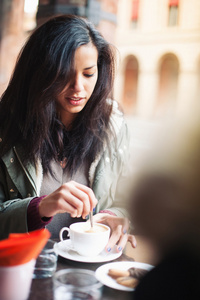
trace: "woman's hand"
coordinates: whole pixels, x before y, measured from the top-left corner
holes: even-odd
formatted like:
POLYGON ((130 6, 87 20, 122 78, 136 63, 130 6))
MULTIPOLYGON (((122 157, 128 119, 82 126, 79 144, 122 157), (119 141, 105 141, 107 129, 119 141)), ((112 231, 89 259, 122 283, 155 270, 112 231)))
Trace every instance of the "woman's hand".
POLYGON ((93 216, 94 220, 94 222, 101 223, 102 223, 110 227, 111 231, 111 235, 108 243, 106 247, 106 251, 110 252, 115 245, 117 245, 117 251, 119 252, 123 250, 125 246, 128 241, 130 242, 133 248, 135 248, 137 244, 134 235, 128 234, 129 228, 129 220, 126 218, 122 218, 105 213, 99 213, 93 216))
POLYGON ((63 213, 67 212, 73 217, 81 217, 85 218, 93 208, 97 205, 97 200, 92 190, 88 187, 84 185, 78 183, 74 181, 71 181, 64 184, 52 193, 41 200, 39 204, 39 213, 41 217, 51 217, 59 213, 63 213))

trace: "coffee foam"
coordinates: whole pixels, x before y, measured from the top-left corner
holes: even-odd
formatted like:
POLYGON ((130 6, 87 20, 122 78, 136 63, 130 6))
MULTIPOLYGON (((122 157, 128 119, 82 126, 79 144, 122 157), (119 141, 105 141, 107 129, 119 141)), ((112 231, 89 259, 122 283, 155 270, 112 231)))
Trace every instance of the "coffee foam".
POLYGON ((75 229, 76 232, 89 233, 97 233, 104 232, 108 230, 105 226, 98 224, 94 224, 92 229, 92 227, 91 227, 90 223, 86 223, 85 226, 79 227, 75 229))
POLYGON ((88 228, 90 229, 85 230, 85 232, 90 233, 94 233, 103 232, 107 231, 107 228, 101 225, 93 225, 95 226, 88 228))

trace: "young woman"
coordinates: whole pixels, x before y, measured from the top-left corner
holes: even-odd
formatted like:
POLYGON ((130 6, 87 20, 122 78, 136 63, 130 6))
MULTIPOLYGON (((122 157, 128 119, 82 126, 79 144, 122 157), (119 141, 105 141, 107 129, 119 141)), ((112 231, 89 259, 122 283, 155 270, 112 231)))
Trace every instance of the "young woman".
POLYGON ((57 237, 61 227, 68 226, 73 222, 86 219, 90 211, 94 211, 95 222, 102 222, 110 226, 112 233, 106 250, 110 251, 117 243, 119 252, 129 239, 133 246, 136 242, 134 236, 128 234, 129 225, 121 182, 126 178, 128 157, 128 132, 122 114, 118 108, 117 103, 110 99, 112 93, 114 73, 114 56, 110 46, 93 26, 87 21, 79 17, 70 15, 63 15, 51 19, 34 31, 20 53, 13 75, 0 103, 0 220, 0 238, 6 238, 10 232, 24 232, 46 227, 50 230, 53 239, 57 237))

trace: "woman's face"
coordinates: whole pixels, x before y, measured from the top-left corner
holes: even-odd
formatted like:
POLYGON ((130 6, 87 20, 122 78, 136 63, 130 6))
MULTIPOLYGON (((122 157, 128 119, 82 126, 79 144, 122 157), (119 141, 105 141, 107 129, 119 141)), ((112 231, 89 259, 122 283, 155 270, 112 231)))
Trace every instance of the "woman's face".
POLYGON ((58 95, 56 99, 57 109, 62 122, 66 127, 70 126, 71 122, 75 119, 76 115, 84 108, 90 97, 95 87, 97 81, 98 75, 97 61, 98 59, 98 52, 96 48, 93 44, 89 43, 89 44, 81 46, 76 50, 75 55, 75 59, 74 64, 75 74, 71 81, 65 87, 62 92, 58 95))

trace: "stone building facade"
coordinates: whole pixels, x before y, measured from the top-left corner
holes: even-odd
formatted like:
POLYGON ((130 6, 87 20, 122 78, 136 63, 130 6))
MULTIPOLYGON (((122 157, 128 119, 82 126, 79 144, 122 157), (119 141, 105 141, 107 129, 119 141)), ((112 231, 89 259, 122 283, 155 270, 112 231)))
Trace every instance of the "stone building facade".
POLYGON ((39 0, 39 3, 37 15, 37 24, 39 25, 43 22, 49 17, 55 15, 64 13, 67 14, 73 14, 88 18, 104 35, 107 40, 114 43, 114 39, 115 35, 114 33, 117 25, 117 16, 118 0, 53 0, 55 1, 49 0, 39 0))
MULTIPOLYGON (((80 15, 87 18, 94 23, 96 27, 100 30, 106 39, 112 43, 114 43, 116 26, 117 26, 117 16, 118 0, 38 0, 38 7, 36 15, 36 26, 38 26, 50 17, 56 15, 64 13, 80 15)), ((28 28, 27 23, 27 17, 24 13, 25 0, 1 0, 0 9, 0 83, 0 96, 6 87, 15 64, 17 55, 30 32, 25 30, 24 25, 28 28)), ((30 3, 33 0, 29 0, 30 3)))
POLYGON ((122 104, 127 114, 148 118, 165 114, 183 113, 188 111, 196 102, 200 102, 200 0, 119 0, 118 13, 118 23, 115 42, 120 54, 120 64, 119 64, 115 90, 115 96, 122 104))
POLYGON ((24 0, 1 0, 0 11, 0 96, 7 85, 15 63, 17 55, 20 49, 23 44, 24 38, 23 24, 24 6, 24 0))

